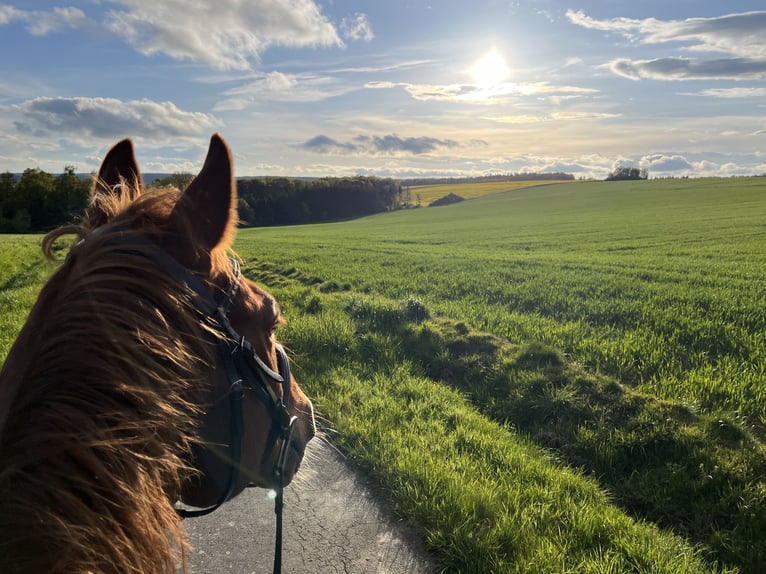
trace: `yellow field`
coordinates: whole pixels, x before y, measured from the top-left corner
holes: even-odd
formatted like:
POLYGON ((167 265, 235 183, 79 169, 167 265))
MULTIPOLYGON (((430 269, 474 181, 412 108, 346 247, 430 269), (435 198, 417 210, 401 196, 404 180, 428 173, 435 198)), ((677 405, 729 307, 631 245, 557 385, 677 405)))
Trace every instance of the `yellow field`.
POLYGON ((569 183, 577 180, 531 180, 527 181, 518 181, 463 183, 428 185, 410 186, 411 196, 411 202, 417 204, 419 199, 421 205, 426 206, 433 201, 452 193, 467 199, 472 199, 492 194, 535 186, 562 183, 569 183))

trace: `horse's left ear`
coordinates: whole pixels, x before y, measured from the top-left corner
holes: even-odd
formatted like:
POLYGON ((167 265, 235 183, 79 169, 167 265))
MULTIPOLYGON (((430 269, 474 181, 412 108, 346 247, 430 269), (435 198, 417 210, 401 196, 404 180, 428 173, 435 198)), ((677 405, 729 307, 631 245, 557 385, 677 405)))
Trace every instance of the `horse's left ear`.
POLYGON ((104 198, 108 196, 119 196, 124 193, 136 194, 141 192, 143 185, 141 174, 135 158, 133 145, 131 139, 124 139, 113 146, 107 153, 94 180, 91 192, 91 203, 86 213, 85 224, 91 228, 95 228, 105 224, 109 218, 109 213, 105 206, 104 198))
POLYGON ((171 217, 177 224, 177 229, 188 228, 196 245, 206 250, 211 250, 219 246, 227 246, 231 244, 237 223, 236 200, 236 185, 233 173, 233 163, 229 147, 220 134, 215 133, 211 138, 207 156, 200 172, 189 185, 178 201, 171 217))

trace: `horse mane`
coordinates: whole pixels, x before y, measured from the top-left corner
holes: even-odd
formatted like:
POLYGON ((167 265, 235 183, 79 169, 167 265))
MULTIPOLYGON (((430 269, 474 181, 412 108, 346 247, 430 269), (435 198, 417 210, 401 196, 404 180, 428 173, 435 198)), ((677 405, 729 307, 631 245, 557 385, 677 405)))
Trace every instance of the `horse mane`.
MULTIPOLYGON (((200 318, 186 289, 162 271, 146 253, 155 247, 133 239, 148 235, 161 243, 165 225, 179 196, 177 190, 146 191, 132 189, 127 193, 107 195, 99 207, 110 214, 109 223, 92 233, 87 212, 81 226, 68 226, 49 233, 42 242, 45 255, 51 259, 55 240, 72 232, 80 239, 43 289, 0 374, 0 388, 12 388, 4 419, 0 413, 0 562, 5 572, 174 572, 180 561, 185 569, 186 532, 173 506, 181 483, 192 471, 184 461, 196 437, 195 431, 205 367, 216 364, 216 334, 200 318)), ((214 274, 227 274, 225 248, 212 252, 214 274)))

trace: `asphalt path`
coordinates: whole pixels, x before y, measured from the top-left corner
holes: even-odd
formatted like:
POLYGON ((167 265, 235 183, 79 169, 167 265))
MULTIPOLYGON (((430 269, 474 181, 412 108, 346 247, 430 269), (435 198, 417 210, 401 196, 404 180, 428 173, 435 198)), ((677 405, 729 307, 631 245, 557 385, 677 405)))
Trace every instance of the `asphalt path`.
MULTIPOLYGON (((295 480, 285 489, 283 564, 283 573, 340 574, 430 574, 438 572, 418 537, 403 523, 395 519, 389 508, 366 486, 363 478, 332 448, 325 443, 315 440, 310 443, 302 468, 295 480)), ((217 574, 223 572, 242 574, 267 574, 272 572, 275 540, 275 523, 274 504, 267 491, 260 489, 249 489, 210 515, 185 521, 193 549, 188 557, 192 574, 217 574)))

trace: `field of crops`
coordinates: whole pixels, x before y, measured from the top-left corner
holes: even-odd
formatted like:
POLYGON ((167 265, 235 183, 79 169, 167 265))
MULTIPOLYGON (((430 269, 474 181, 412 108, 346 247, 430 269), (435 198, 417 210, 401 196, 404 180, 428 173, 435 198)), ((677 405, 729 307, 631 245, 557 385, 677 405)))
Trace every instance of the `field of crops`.
POLYGON ((425 206, 436 200, 452 193, 467 199, 473 199, 498 193, 559 183, 573 183, 574 180, 559 181, 553 180, 531 180, 529 181, 496 181, 473 183, 457 183, 409 186, 410 202, 415 205, 419 204, 425 206))
MULTIPOLYGON (((402 211, 343 223, 240 231, 236 245, 246 274, 270 288, 281 302, 288 323, 279 333, 295 354, 295 374, 315 399, 331 439, 365 470, 403 516, 422 532, 440 564, 449 572, 761 572, 766 566, 766 451, 763 446, 766 397, 766 178, 577 183, 516 190, 445 207, 402 211)), ((49 267, 35 258, 32 238, 4 237, 1 258, 2 357, 49 267)))

